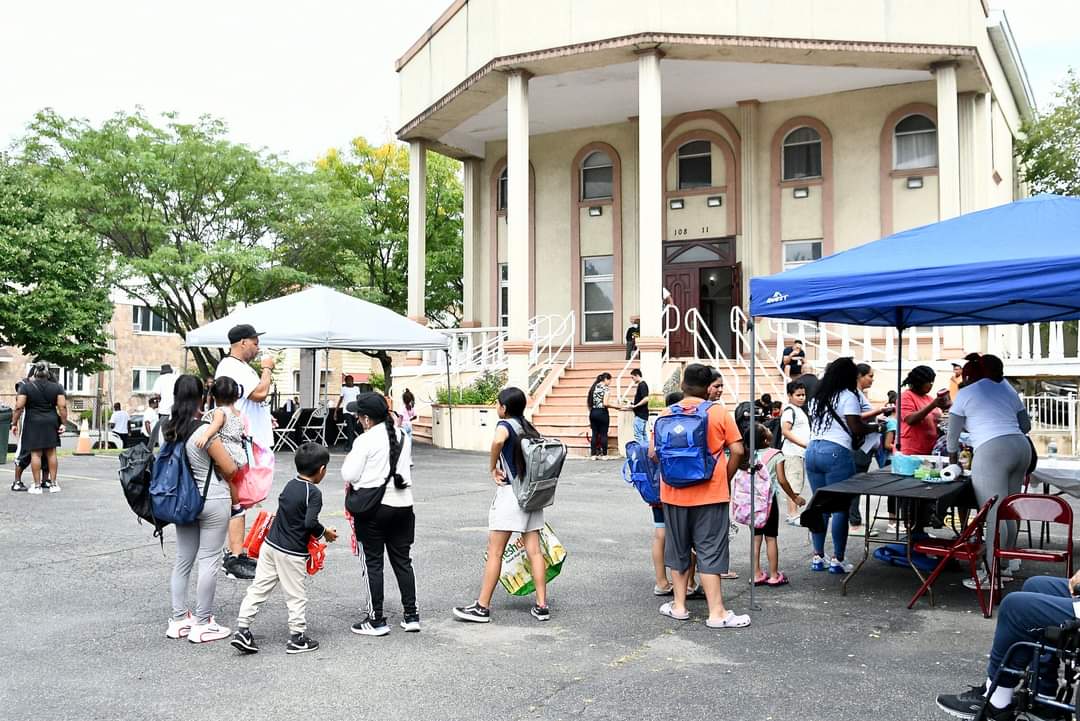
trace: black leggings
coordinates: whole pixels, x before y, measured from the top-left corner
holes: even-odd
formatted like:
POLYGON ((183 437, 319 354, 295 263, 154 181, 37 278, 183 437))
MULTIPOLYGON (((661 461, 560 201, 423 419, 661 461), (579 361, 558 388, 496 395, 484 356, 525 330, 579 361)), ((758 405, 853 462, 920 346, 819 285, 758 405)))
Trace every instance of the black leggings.
POLYGON ((608 434, 610 422, 610 416, 607 408, 591 408, 589 416, 591 431, 590 454, 591 456, 607 455, 608 449, 608 434))
POLYGON ((383 563, 384 550, 395 575, 400 592, 404 616, 411 619, 418 619, 414 573, 410 553, 415 533, 415 516, 412 507, 396 507, 380 505, 375 513, 367 515, 362 519, 354 517, 354 527, 357 539, 362 546, 369 588, 370 612, 372 619, 378 621, 384 618, 383 611, 384 592, 383 563))

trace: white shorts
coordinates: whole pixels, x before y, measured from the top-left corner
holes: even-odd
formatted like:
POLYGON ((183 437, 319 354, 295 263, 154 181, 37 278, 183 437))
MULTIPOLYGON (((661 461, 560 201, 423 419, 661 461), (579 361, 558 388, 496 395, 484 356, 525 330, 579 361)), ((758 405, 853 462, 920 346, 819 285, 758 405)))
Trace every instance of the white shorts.
POLYGON ((525 532, 543 529, 544 523, 543 510, 527 512, 520 507, 511 485, 499 485, 489 509, 488 529, 494 531, 525 532))
POLYGON ((784 470, 789 484, 796 495, 801 495, 805 487, 805 473, 804 456, 784 455, 784 470))

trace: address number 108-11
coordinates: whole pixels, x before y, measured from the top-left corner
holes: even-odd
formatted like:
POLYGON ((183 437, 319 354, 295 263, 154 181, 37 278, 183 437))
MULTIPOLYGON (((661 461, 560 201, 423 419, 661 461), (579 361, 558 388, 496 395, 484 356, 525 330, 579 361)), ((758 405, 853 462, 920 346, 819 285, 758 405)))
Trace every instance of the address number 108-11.
MULTIPOLYGON (((676 237, 683 236, 687 236, 689 232, 688 228, 675 228, 673 235, 676 237)), ((709 226, 701 226, 700 231, 701 234, 707 234, 709 231, 709 226)))

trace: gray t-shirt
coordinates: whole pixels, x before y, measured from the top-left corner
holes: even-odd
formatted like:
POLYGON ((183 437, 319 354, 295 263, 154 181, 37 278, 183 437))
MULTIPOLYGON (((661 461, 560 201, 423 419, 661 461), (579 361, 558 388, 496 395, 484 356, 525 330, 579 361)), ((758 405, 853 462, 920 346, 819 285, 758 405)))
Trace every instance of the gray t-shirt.
MULTIPOLYGON (((186 450, 192 473, 200 491, 205 483, 211 460, 206 449, 201 449, 196 446, 196 440, 206 427, 201 425, 191 436, 186 443, 186 450)), ((207 500, 226 499, 231 499, 230 490, 227 483, 222 480, 215 468, 206 497, 207 500)))

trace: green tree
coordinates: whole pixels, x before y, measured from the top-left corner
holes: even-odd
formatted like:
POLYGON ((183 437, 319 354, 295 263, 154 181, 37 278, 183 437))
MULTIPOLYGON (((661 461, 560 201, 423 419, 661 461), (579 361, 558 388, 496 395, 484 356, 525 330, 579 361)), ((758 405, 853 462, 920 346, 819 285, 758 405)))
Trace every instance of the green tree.
POLYGON ((1017 139, 1016 152, 1022 164, 1024 178, 1030 185, 1033 193, 1050 193, 1080 197, 1080 78, 1074 70, 1070 70, 1055 93, 1056 101, 1048 111, 1040 114, 1031 122, 1024 124, 1021 137, 1017 139))
MULTIPOLYGON (((25 144, 25 153, 46 171, 59 199, 85 229, 99 239, 114 261, 118 277, 127 292, 159 311, 181 335, 227 313, 238 303, 264 300, 307 280, 308 276, 274 262, 275 230, 293 221, 296 210, 294 191, 305 184, 301 173, 273 156, 227 140, 225 123, 205 116, 194 123, 178 123, 175 114, 164 114, 161 127, 140 113, 116 115, 98 127, 45 110, 36 116, 25 144)), ((220 356, 207 349, 194 349, 195 361, 203 374, 211 372, 220 356)))
MULTIPOLYGON (((279 262, 304 271, 325 284, 353 293, 403 314, 407 306, 408 206, 408 148, 395 142, 374 146, 360 136, 352 141, 347 152, 332 150, 320 158, 304 192, 304 207, 284 235, 279 248, 279 262)), ((427 173, 426 314, 435 325, 454 324, 462 318, 462 191, 459 162, 429 152, 427 173)))
POLYGON ((105 328, 112 315, 107 258, 94 237, 79 224, 72 212, 59 207, 34 168, 0 154, 0 344, 19 347, 24 354, 86 373, 108 368, 102 361, 108 350, 105 328))

